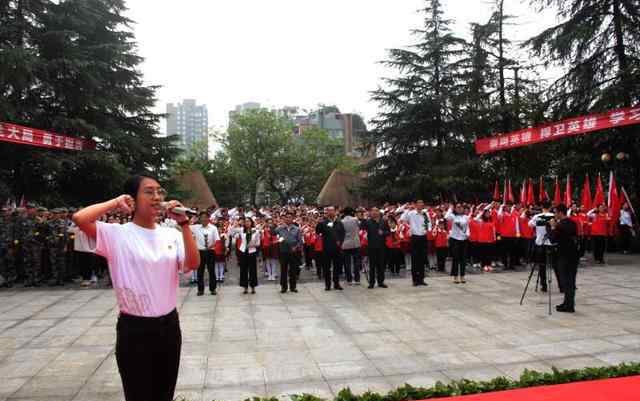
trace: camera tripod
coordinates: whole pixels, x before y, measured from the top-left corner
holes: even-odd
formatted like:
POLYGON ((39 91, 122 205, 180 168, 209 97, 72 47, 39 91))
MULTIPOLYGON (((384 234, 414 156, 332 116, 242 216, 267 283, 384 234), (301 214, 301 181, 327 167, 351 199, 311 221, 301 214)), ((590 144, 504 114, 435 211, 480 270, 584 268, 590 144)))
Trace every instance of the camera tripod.
POLYGON ((540 269, 543 268, 545 269, 547 284, 546 286, 548 295, 548 314, 552 316, 552 311, 551 288, 553 269, 551 269, 552 265, 552 258, 553 246, 543 246, 545 254, 545 262, 544 266, 540 266, 533 262, 531 264, 531 270, 520 301, 520 305, 522 305, 525 297, 532 278, 536 270, 538 271, 536 282, 535 291, 537 292, 540 281, 540 269))

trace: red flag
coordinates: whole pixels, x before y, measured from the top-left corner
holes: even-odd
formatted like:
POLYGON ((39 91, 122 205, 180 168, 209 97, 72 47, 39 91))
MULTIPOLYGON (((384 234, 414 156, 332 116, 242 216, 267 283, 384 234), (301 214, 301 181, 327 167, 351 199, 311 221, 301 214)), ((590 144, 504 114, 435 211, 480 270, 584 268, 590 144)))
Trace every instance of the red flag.
POLYGON ((615 235, 620 217, 620 200, 615 179, 613 172, 611 170, 610 174, 608 196, 608 200, 609 214, 614 224, 610 224, 610 235, 615 235))
POLYGON ((572 203, 572 199, 573 193, 572 191, 571 178, 569 173, 567 176, 566 188, 565 191, 564 204, 568 207, 570 207, 572 203))
POLYGON ((591 210, 592 206, 591 193, 589 176, 586 174, 581 197, 581 206, 587 210, 587 211, 591 210))
POLYGON ((539 192, 539 200, 542 204, 542 202, 549 201, 549 196, 546 190, 545 191, 544 180, 542 176, 540 177, 539 192))
POLYGON ((520 193, 520 197, 519 202, 521 205, 525 205, 527 201, 527 190, 526 179, 524 179, 522 185, 520 193))
POLYGON ((498 180, 496 180, 494 189, 493 198, 494 201, 499 201, 501 196, 500 197, 499 185, 498 180))
POLYGON ((599 173, 597 178, 596 185, 596 190, 592 205, 593 208, 597 208, 597 207, 605 202, 603 185, 601 179, 601 178, 599 173))
POLYGON ((531 205, 535 204, 535 199, 534 188, 533 183, 531 178, 529 178, 527 200, 527 205, 531 205))
POLYGON ((555 185, 555 189, 553 201, 553 205, 556 206, 562 203, 561 194, 560 185, 558 177, 556 177, 555 185))

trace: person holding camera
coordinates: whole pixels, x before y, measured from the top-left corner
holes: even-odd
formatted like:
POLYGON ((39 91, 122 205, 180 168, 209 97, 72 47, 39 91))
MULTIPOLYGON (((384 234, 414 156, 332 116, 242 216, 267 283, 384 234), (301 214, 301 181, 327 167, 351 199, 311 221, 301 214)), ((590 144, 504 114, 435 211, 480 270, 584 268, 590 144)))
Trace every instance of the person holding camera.
POLYGON ((555 219, 550 220, 549 224, 551 229, 548 235, 552 243, 557 244, 557 271, 559 278, 561 287, 564 291, 564 302, 556 307, 557 312, 564 312, 573 313, 575 310, 575 296, 576 278, 579 256, 577 232, 577 224, 567 217, 567 207, 561 203, 556 209, 555 219))
POLYGON ((542 206, 542 213, 539 213, 533 216, 528 223, 530 227, 535 228, 535 258, 539 268, 539 277, 542 292, 547 292, 547 273, 546 271, 547 263, 551 263, 555 271, 555 266, 553 254, 553 244, 548 235, 549 222, 556 216, 550 212, 550 206, 549 202, 544 202, 542 206), (550 260, 547 260, 547 255, 551 254, 550 260))

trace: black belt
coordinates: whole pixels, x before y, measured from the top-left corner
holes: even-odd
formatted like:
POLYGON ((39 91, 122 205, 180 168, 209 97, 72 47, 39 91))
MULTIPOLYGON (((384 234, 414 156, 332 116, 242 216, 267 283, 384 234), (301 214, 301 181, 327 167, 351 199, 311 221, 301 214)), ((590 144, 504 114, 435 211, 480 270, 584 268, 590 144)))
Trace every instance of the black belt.
POLYGON ((174 323, 178 321, 178 313, 176 308, 166 315, 157 317, 149 317, 129 315, 120 311, 119 322, 126 324, 137 325, 153 326, 158 325, 158 326, 163 325, 174 323))

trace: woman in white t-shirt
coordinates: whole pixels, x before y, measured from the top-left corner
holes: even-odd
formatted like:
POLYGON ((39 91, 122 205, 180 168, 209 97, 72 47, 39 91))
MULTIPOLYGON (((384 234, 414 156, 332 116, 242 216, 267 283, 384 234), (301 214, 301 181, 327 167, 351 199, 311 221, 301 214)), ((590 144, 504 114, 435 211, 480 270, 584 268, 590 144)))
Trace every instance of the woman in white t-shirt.
POLYGON ((125 183, 125 194, 108 201, 90 206, 74 214, 73 220, 84 233, 96 240, 96 253, 107 258, 120 313, 117 326, 116 358, 127 401, 173 401, 179 366, 182 337, 176 308, 179 271, 187 272, 196 269, 200 263, 198 250, 185 216, 172 213, 171 208, 181 206, 176 200, 168 202, 167 215, 178 222, 183 232, 156 225, 157 217, 164 211, 162 206, 166 193, 155 179, 145 176, 134 176, 125 183), (133 221, 122 225, 96 221, 102 216, 115 209, 133 214, 133 221))

